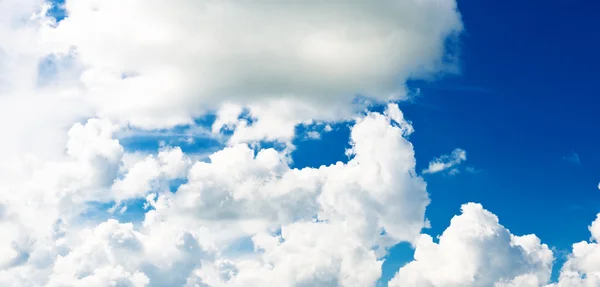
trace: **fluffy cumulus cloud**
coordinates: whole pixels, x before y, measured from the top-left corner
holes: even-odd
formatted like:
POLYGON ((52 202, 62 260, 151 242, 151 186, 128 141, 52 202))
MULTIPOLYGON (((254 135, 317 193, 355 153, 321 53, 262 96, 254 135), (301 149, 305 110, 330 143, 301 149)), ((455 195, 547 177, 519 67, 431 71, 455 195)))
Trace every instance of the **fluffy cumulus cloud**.
POLYGON ((596 286, 600 285, 600 247, 598 243, 600 239, 600 213, 589 227, 589 230, 591 234, 590 242, 583 241, 578 243, 573 244, 572 252, 563 266, 560 271, 559 280, 556 284, 549 285, 549 287, 589 286, 596 286))
POLYGON ((160 150, 157 156, 149 155, 143 160, 137 162, 130 167, 124 177, 115 181, 112 186, 112 190, 113 197, 119 201, 143 197, 149 192, 161 188, 160 183, 162 183, 162 188, 167 189, 168 182, 175 179, 184 178, 191 163, 191 159, 185 155, 179 147, 172 148, 168 147, 160 150))
MULTIPOLYGON (((49 12, 53 4, 38 0, 0 0, 0 127, 4 135, 0 148, 0 286, 377 286, 382 275, 382 266, 389 249, 404 241, 415 247, 415 260, 402 267, 389 286, 538 286, 548 282, 553 254, 535 235, 515 236, 498 223, 497 217, 476 204, 466 204, 437 242, 421 231, 430 225, 424 213, 430 202, 424 179, 417 173, 414 150, 409 138, 415 130, 394 101, 405 97, 404 83, 411 78, 428 78, 455 70, 456 56, 447 50, 463 28, 455 0, 387 0, 376 5, 360 1, 168 1, 64 0, 65 19, 54 19, 49 12), (292 155, 297 125, 316 123, 325 132, 341 121, 350 125, 348 160, 318 167, 294 167, 292 155), (149 141, 150 135, 175 133, 183 127, 190 138, 199 132, 221 144, 216 152, 189 150, 171 143, 152 145, 158 148, 133 150, 126 142, 149 141), (367 110, 371 103, 385 108, 380 113, 367 110), (125 216, 131 209, 138 217, 125 216)), ((578 243, 561 272, 559 286, 597 285, 596 245, 599 222, 591 225, 592 243, 578 243)), ((454 167, 467 158, 463 150, 434 161, 426 173, 454 167)), ((308 132, 306 136, 318 140, 320 128, 308 132)))
POLYGON ((32 182, 44 184, 47 188, 40 192, 36 188, 20 190, 21 198, 26 201, 26 196, 48 198, 36 203, 47 210, 22 210, 17 201, 3 205, 2 226, 9 236, 3 238, 1 282, 6 285, 89 286, 119 285, 130 286, 169 286, 200 282, 209 286, 300 286, 304 285, 333 286, 374 286, 381 274, 382 258, 388 248, 402 241, 415 242, 426 223, 424 213, 429 201, 423 179, 416 175, 413 146, 405 139, 413 130, 397 113, 394 118, 378 113, 370 113, 355 120, 350 137, 350 162, 315 168, 291 169, 286 150, 262 149, 256 152, 246 144, 234 145, 212 154, 207 161, 192 162, 179 148, 161 148, 157 155, 149 155, 124 170, 118 168, 118 163, 124 156, 121 144, 111 137, 114 126, 105 121, 93 119, 84 124, 76 124, 69 133, 68 150, 69 160, 41 167, 39 172, 43 177, 32 182), (119 202, 133 198, 145 198, 149 209, 139 227, 112 219, 91 227, 80 215, 85 211, 61 210, 91 201, 119 202), (160 183, 184 176, 188 181, 173 192, 160 183), (241 240, 251 241, 252 248, 232 251, 230 247, 241 240), (37 226, 26 224, 35 215, 46 216, 37 226))
POLYGON ((401 268, 394 278, 390 282, 389 287, 405 286, 540 286, 550 279, 553 257, 552 251, 534 235, 515 236, 507 229, 499 224, 498 218, 478 204, 469 203, 462 206, 462 214, 454 217, 451 221, 450 225, 439 238, 436 244, 429 235, 422 235, 416 245, 414 260, 401 268))
POLYGON ((351 133, 352 161, 316 168, 290 169, 285 155, 273 149, 263 149, 256 153, 245 144, 229 147, 210 156, 210 162, 198 162, 191 167, 187 182, 176 193, 150 194, 149 201, 154 209, 146 214, 144 224, 150 228, 157 224, 201 230, 207 227, 218 251, 246 237, 255 246, 248 256, 227 258, 227 276, 221 276, 224 261, 210 263, 194 271, 195 276, 210 286, 342 286, 374 286, 381 274, 381 259, 386 249, 402 241, 414 242, 425 225, 424 211, 429 201, 424 181, 414 173, 415 160, 412 145, 404 138, 410 130, 391 125, 391 118, 378 113, 371 113, 356 122, 351 133))
POLYGON ((206 107, 217 107, 225 99, 251 105, 258 115, 274 111, 275 107, 264 106, 264 99, 274 97, 292 99, 296 102, 289 120, 309 119, 317 115, 337 116, 344 110, 331 109, 331 105, 347 102, 349 94, 364 93, 383 99, 403 96, 396 83, 414 74, 424 76, 447 68, 453 63, 444 58, 444 45, 446 38, 462 29, 455 1, 387 1, 378 6, 364 2, 257 2, 251 3, 178 0, 174 2, 148 1, 94 1, 72 0, 66 2, 67 18, 54 29, 51 36, 63 46, 76 49, 78 58, 86 66, 82 79, 92 101, 101 113, 142 126, 161 126, 185 122, 206 107))

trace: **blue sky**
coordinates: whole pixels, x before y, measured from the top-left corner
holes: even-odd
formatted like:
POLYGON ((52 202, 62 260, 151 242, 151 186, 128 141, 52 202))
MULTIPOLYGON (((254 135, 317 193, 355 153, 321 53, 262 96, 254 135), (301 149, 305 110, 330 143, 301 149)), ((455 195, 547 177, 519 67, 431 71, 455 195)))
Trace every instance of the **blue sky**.
POLYGON ((476 174, 462 174, 452 178, 434 175, 427 177, 432 200, 429 216, 433 224, 432 232, 436 234, 436 222, 447 222, 459 202, 478 201, 498 215, 504 225, 517 234, 532 232, 543 238, 549 245, 567 249, 572 242, 588 239, 587 226, 599 210, 598 171, 597 164, 600 156, 597 152, 600 136, 596 126, 600 119, 596 110, 599 103, 596 78, 598 74, 600 39, 595 37, 598 20, 590 1, 566 4, 562 1, 528 1, 516 3, 512 1, 458 1, 466 31, 462 38, 461 75, 442 79, 433 83, 412 83, 423 91, 416 104, 403 106, 403 110, 413 122, 417 131, 411 139, 415 146, 418 164, 425 164, 428 159, 457 147, 467 150, 469 158, 467 163, 482 171, 476 174), (580 164, 564 160, 573 153, 579 154, 580 164))

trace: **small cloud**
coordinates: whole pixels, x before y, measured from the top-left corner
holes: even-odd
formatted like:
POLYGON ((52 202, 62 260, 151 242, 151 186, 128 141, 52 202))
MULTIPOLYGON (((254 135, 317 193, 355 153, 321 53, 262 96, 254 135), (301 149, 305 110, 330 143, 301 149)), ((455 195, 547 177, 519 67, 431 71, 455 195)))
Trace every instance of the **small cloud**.
POLYGON ((321 139, 322 134, 324 134, 332 131, 333 127, 329 124, 325 123, 318 123, 314 125, 307 125, 305 126, 307 130, 304 132, 303 139, 306 140, 317 140, 321 139))
POLYGON ((464 169, 469 173, 476 174, 482 172, 482 170, 480 169, 478 169, 472 166, 468 166, 464 169))
MULTIPOLYGON (((425 174, 430 173, 430 174, 439 172, 453 167, 461 163, 466 160, 466 151, 457 147, 450 155, 443 155, 437 158, 430 162, 428 168, 422 171, 425 174)), ((451 170, 450 170, 449 174, 452 175, 459 173, 459 172, 456 168, 451 170)))
POLYGON ((307 138, 310 139, 320 139, 321 136, 319 132, 315 131, 309 131, 306 135, 307 138))
POLYGON ((565 160, 574 164, 580 165, 581 164, 580 159, 578 154, 574 152, 572 152, 572 153, 568 155, 563 157, 563 160, 565 160))
POLYGON ((460 170, 456 169, 458 168, 455 168, 451 169, 448 173, 448 175, 452 175, 450 176, 456 175, 460 173, 460 170))

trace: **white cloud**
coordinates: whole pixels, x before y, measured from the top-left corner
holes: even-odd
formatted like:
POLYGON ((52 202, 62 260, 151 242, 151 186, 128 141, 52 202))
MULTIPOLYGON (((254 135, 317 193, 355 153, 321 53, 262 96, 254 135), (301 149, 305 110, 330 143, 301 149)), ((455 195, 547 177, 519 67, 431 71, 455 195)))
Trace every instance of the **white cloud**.
POLYGON ((212 126, 212 133, 217 134, 221 131, 222 128, 230 128, 237 123, 239 118, 243 111, 243 108, 239 105, 231 103, 225 103, 219 108, 216 119, 212 126))
MULTIPOLYGON (((322 221, 349 220, 347 227, 370 236, 373 244, 388 245, 388 241, 414 241, 424 224, 424 209, 428 202, 428 198, 423 180, 410 174, 415 164, 413 148, 402 136, 405 132, 402 128, 389 126, 389 119, 380 114, 371 114, 359 120, 352 130, 353 153, 355 158, 347 164, 338 164, 317 169, 307 168, 299 170, 289 168, 286 154, 270 149, 260 150, 257 154, 245 144, 234 145, 210 156, 210 163, 198 162, 192 167, 188 176, 188 183, 180 187, 176 194, 162 193, 152 202, 156 209, 148 219, 158 216, 163 220, 184 220, 189 225, 191 219, 199 225, 210 225, 216 219, 247 219, 246 228, 254 233, 297 220, 310 220, 317 215, 322 221), (388 233, 384 236, 377 235, 384 229, 388 233)), ((247 232, 240 235, 225 234, 222 236, 250 236, 247 232)), ((223 232, 231 232, 230 228, 225 225, 223 232)))
POLYGON ((353 159, 348 163, 313 169, 290 170, 283 165, 283 157, 272 150, 264 150, 255 155, 245 146, 236 145, 211 156, 211 164, 199 163, 190 171, 190 183, 184 186, 173 196, 166 194, 158 198, 155 212, 147 220, 157 217, 173 225, 182 223, 201 222, 205 226, 214 226, 213 218, 245 218, 254 220, 240 223, 245 234, 234 235, 226 224, 219 233, 217 226, 213 227, 213 234, 229 237, 251 236, 258 253, 251 259, 234 259, 227 264, 225 279, 219 262, 214 265, 203 266, 194 273, 208 286, 266 286, 374 286, 381 273, 381 257, 385 254, 383 248, 392 246, 401 241, 414 241, 425 224, 424 209, 429 202, 422 179, 414 176, 414 153, 410 144, 402 136, 407 130, 390 125, 390 118, 374 113, 358 121, 352 129, 353 159), (208 185, 203 184, 208 178, 219 179, 208 185), (234 177, 230 178, 217 175, 226 171, 234 177), (249 174, 248 169, 254 170, 256 175, 249 174), (216 210, 214 202, 221 202, 216 210), (272 232, 280 228, 280 235, 272 232), (219 217, 214 212, 223 212, 219 217))
POLYGON ((591 234, 590 242, 583 241, 578 243, 573 244, 572 252, 562 267, 560 273, 558 282, 554 284, 548 285, 548 287, 592 286, 598 286, 600 283, 600 246, 597 244, 600 239, 600 214, 598 214, 596 218, 589 227, 589 230, 591 234))
POLYGON ((386 2, 379 5, 357 2, 313 3, 292 3, 258 2, 242 4, 236 1, 214 2, 179 0, 175 3, 131 1, 66 1, 68 16, 50 34, 56 42, 76 49, 80 60, 88 67, 82 76, 91 100, 102 114, 147 127, 170 125, 189 121, 189 117, 211 106, 215 108, 226 99, 245 104, 261 104, 267 97, 299 99, 318 110, 318 114, 338 114, 332 105, 348 102, 357 91, 386 100, 394 94, 404 94, 396 83, 412 75, 426 75, 444 69, 444 45, 446 37, 461 30, 462 26, 455 1, 410 1, 386 2), (121 74, 135 72, 135 77, 121 79, 121 74))
POLYGON ((69 132, 66 152, 63 160, 46 162, 33 158, 23 162, 22 169, 23 177, 0 181, 2 212, 0 219, 0 232, 4 235, 0 241, 0 256, 8 261, 0 263, 0 285, 12 286, 35 285, 45 284, 58 256, 68 254, 71 247, 66 232, 71 228, 77 229, 77 219, 86 209, 86 203, 93 201, 103 201, 108 199, 106 188, 115 178, 123 149, 117 140, 112 139, 114 128, 108 121, 91 119, 84 125, 77 123, 69 132))
POLYGON ((460 170, 456 169, 458 168, 455 168, 451 169, 449 172, 448 170, 448 175, 456 175, 460 173, 460 170))
MULTIPOLYGON (((280 286, 327 284, 334 286, 374 285, 380 276, 382 260, 387 248, 403 241, 415 242, 426 223, 424 212, 429 202, 424 180, 416 175, 413 146, 404 138, 413 129, 402 117, 396 116, 392 119, 380 113, 370 113, 357 119, 350 136, 352 161, 319 168, 290 169, 286 150, 262 149, 255 153, 247 144, 237 144, 214 153, 207 162, 193 162, 178 148, 163 147, 156 156, 124 156, 121 144, 112 138, 115 127, 107 121, 91 120, 84 125, 78 123, 70 130, 67 154, 72 159, 55 164, 67 166, 73 164, 71 169, 42 169, 40 174, 59 171, 43 177, 60 183, 45 206, 50 212, 38 208, 21 209, 16 205, 3 205, 0 228, 6 236, 0 241, 0 250, 3 259, 0 280, 3 285, 25 285, 29 284, 53 286, 98 286, 109 282, 131 286, 167 286, 200 283, 212 286, 245 286, 249 284, 268 285, 275 281, 280 286), (110 201, 144 197, 150 191, 157 193, 146 197, 150 207, 140 228, 111 219, 97 225, 78 216, 86 209, 70 210, 76 197, 83 204, 91 200, 110 201), (155 186, 183 175, 188 181, 175 193, 155 186), (228 251, 238 240, 251 239, 256 250, 228 251), (21 225, 30 218, 43 215, 36 226, 21 225), (124 178, 112 182, 120 172, 125 172, 124 178), (90 180, 88 174, 104 180, 90 180), (127 161, 119 168, 121 157, 127 161), (358 267, 365 272, 354 272, 358 267)), ((35 190, 23 190, 36 199, 35 190)), ((38 179, 35 184, 45 184, 38 179)))
POLYGON ((553 257, 552 251, 534 235, 516 236, 512 234, 498 222, 498 218, 478 204, 469 203, 462 206, 462 214, 454 217, 451 221, 450 225, 439 238, 439 243, 435 243, 430 235, 422 235, 417 244, 413 261, 402 267, 396 275, 389 283, 389 287, 402 286, 540 286, 550 279, 553 257))
POLYGON ((216 273, 223 273, 223 267, 217 266, 199 269, 197 275, 210 286, 357 286, 374 286, 381 273, 381 267, 382 261, 378 261, 375 253, 363 244, 361 240, 354 235, 345 231, 343 225, 339 224, 307 222, 297 222, 283 227, 281 236, 274 237, 267 235, 260 237, 256 236, 252 239, 262 253, 261 259, 256 261, 246 260, 231 262, 227 269, 236 271, 226 277, 212 275, 216 273))
POLYGON ((320 139, 321 135, 318 131, 313 131, 315 130, 307 132, 306 137, 310 139, 316 140, 320 139))
POLYGON ((180 178, 184 178, 191 164, 191 160, 183 153, 179 147, 174 148, 163 148, 156 157, 152 155, 147 156, 144 160, 138 162, 128 169, 128 171, 124 178, 115 181, 112 187, 113 198, 119 201, 134 198, 138 198, 143 197, 147 194, 160 186, 159 180, 163 179, 163 185, 170 180, 180 178))
MULTIPOLYGON (((455 148, 450 155, 443 155, 437 158, 430 162, 428 168, 422 171, 424 174, 431 173, 436 173, 453 167, 462 163, 467 159, 465 150, 459 148, 455 148)), ((451 175, 458 173, 458 169, 452 169, 450 172, 451 175)))

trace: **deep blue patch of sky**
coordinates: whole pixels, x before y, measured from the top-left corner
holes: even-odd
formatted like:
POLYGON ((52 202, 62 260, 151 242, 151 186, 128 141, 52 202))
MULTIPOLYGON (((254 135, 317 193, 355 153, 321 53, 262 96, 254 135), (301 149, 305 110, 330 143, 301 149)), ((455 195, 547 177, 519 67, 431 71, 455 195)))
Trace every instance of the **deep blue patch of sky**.
POLYGON ((65 1, 66 0, 54 0, 48 2, 53 6, 48 10, 48 15, 55 18, 57 22, 59 22, 63 20, 67 15, 67 13, 64 7, 65 1))
POLYGON ((350 123, 340 123, 336 124, 330 124, 332 130, 327 132, 320 125, 316 131, 320 133, 320 139, 311 138, 307 136, 308 132, 315 130, 315 125, 308 126, 300 125, 296 128, 297 137, 293 140, 293 144, 297 147, 291 154, 293 161, 291 168, 301 168, 308 167, 317 168, 323 165, 329 165, 334 164, 339 161, 347 162, 348 158, 345 154, 345 150, 350 147, 349 141, 350 123))

